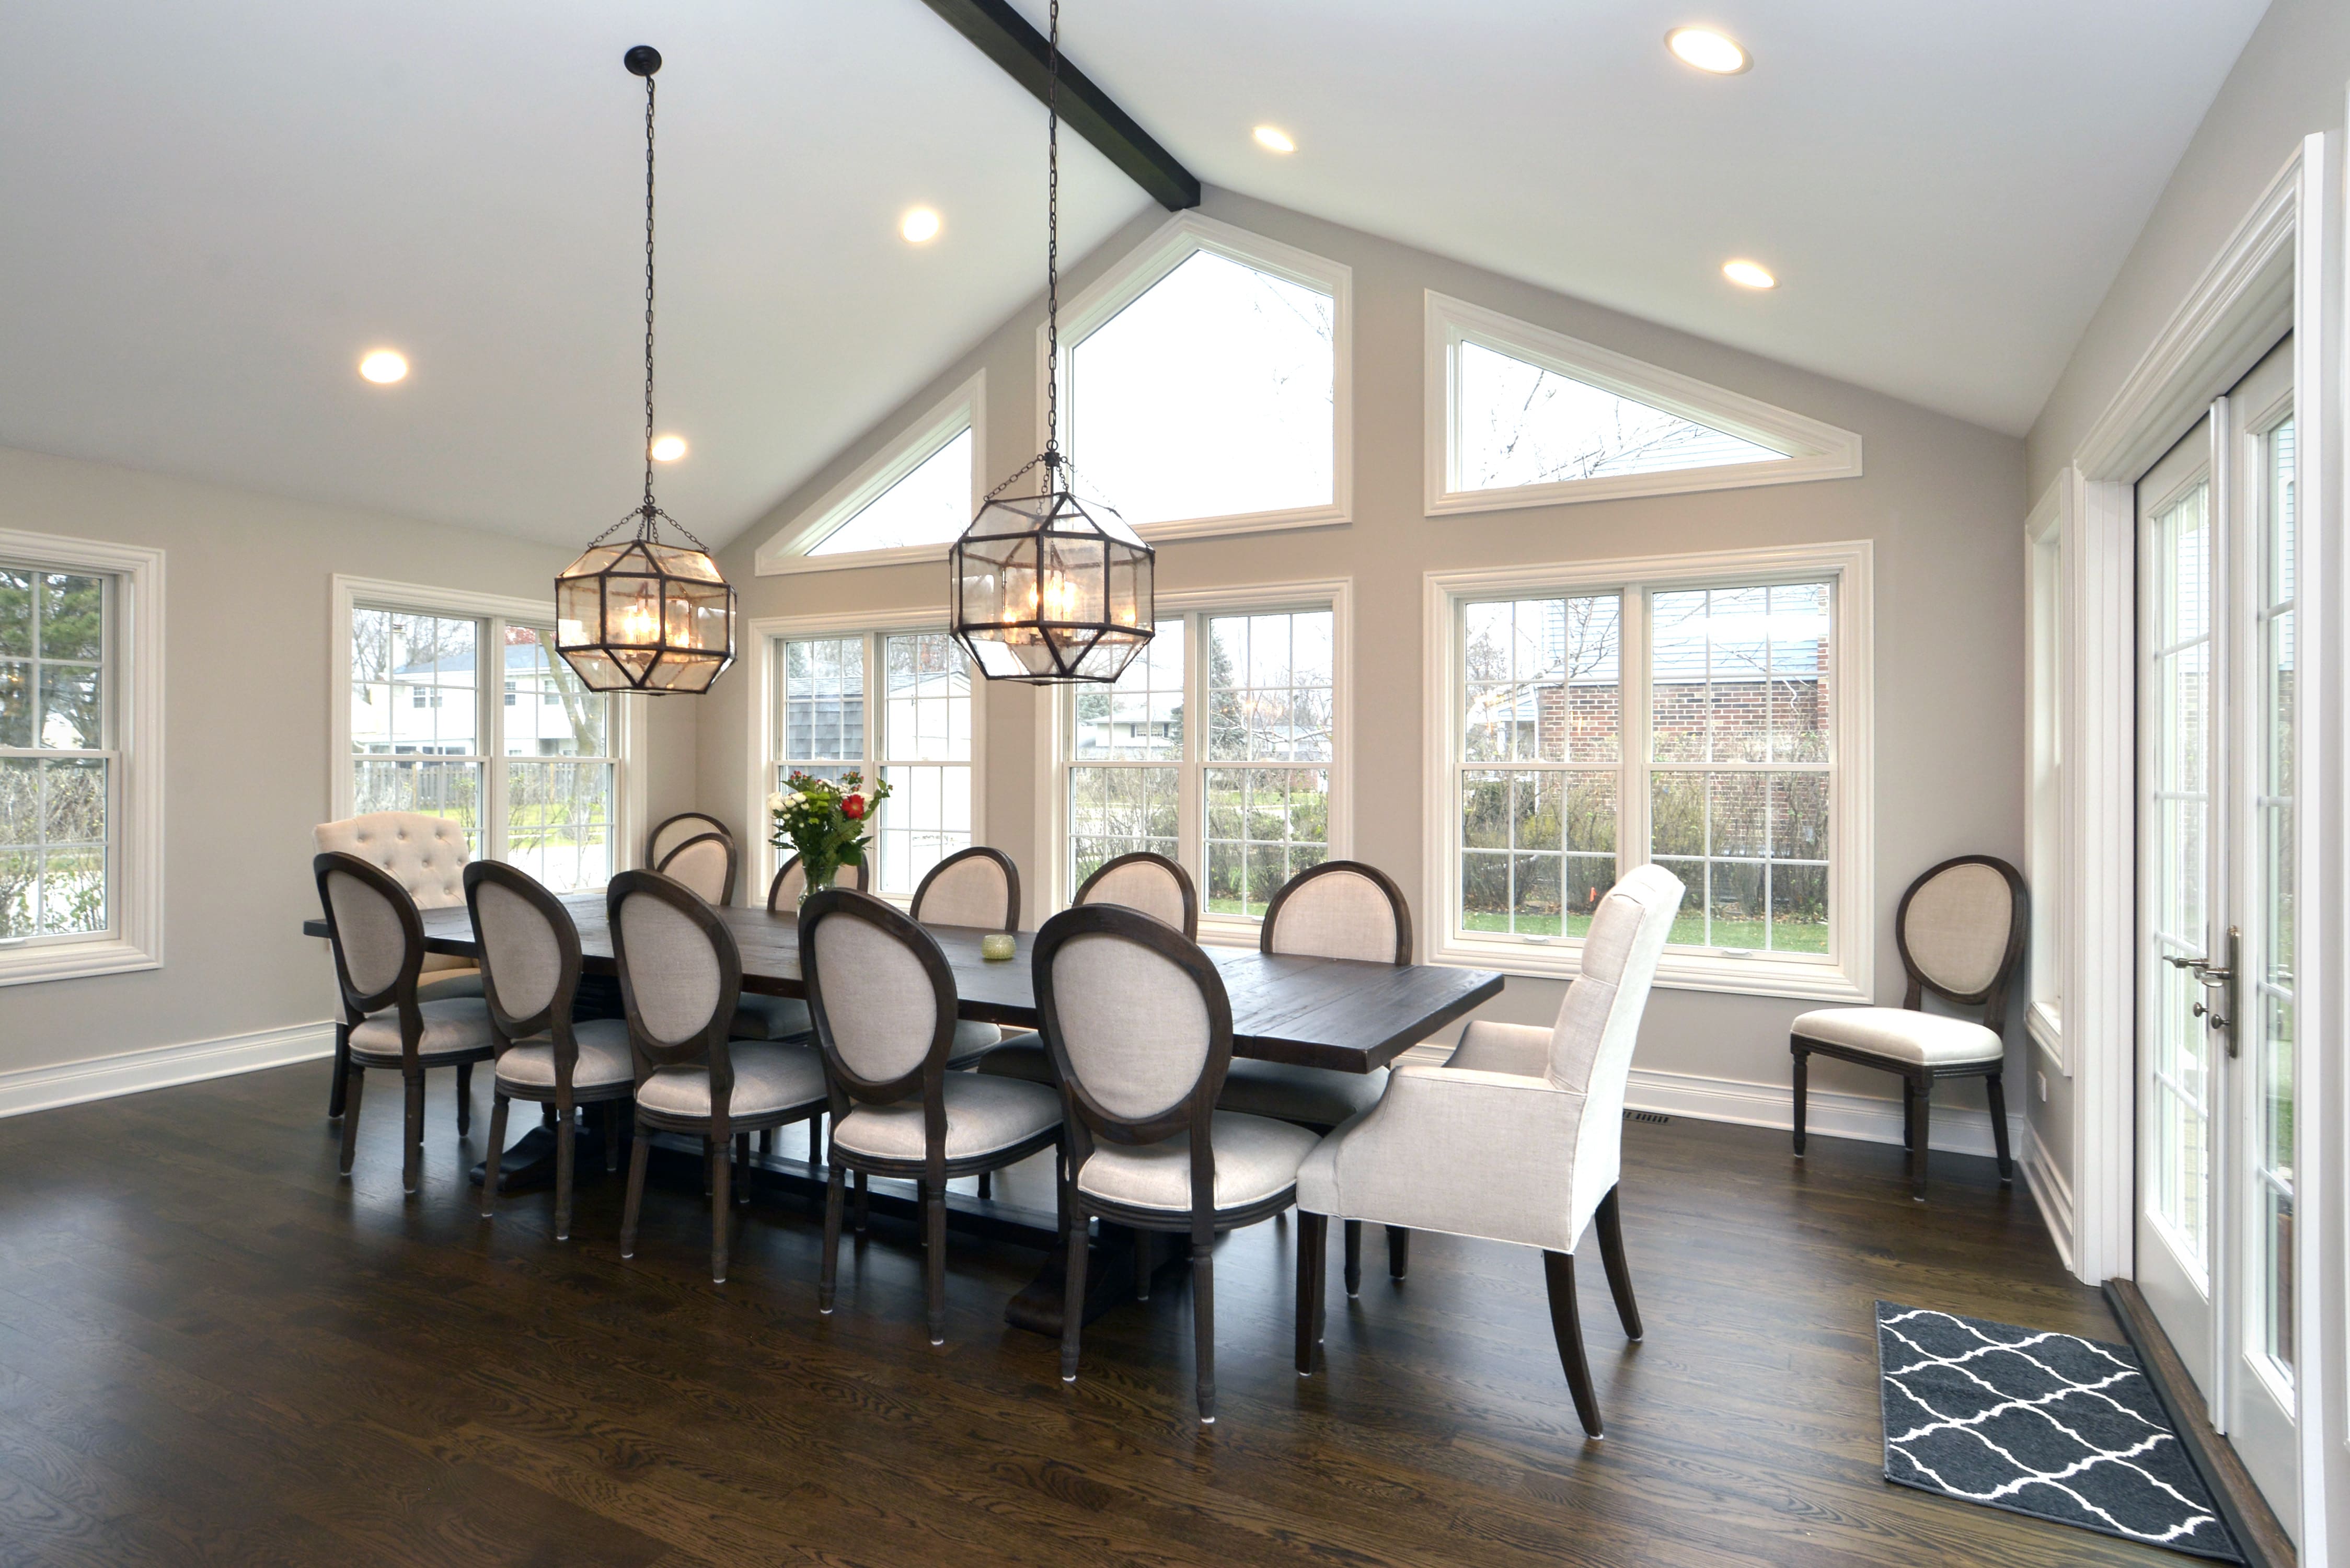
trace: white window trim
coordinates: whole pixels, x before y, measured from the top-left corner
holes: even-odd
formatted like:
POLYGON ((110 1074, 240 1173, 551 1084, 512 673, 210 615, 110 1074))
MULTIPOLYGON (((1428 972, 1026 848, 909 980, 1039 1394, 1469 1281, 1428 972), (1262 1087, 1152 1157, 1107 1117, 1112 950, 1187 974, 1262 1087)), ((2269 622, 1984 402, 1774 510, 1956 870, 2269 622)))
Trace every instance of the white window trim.
MULTIPOLYGON (((1352 784, 1354 690, 1352 651, 1351 577, 1157 593, 1153 611, 1159 619, 1197 614, 1329 607, 1332 615, 1333 729, 1328 817, 1328 855, 1334 859, 1352 857, 1352 784)), ((1069 824, 1065 774, 1073 712, 1070 688, 1041 690, 1036 736, 1035 842, 1040 861, 1034 903, 1024 903, 1024 923, 1034 929, 1073 899, 1066 851, 1069 824)), ((1259 945, 1262 919, 1208 912, 1202 895, 1198 940, 1205 945, 1254 949, 1259 945)), ((1191 662, 1205 657, 1203 648, 1187 645, 1186 702, 1199 676, 1191 662)))
POLYGON ((2032 898, 2025 1017, 2026 1034, 2063 1076, 2073 1074, 2064 1042, 2061 992, 2066 969, 2066 891, 2071 885, 2070 838, 2064 805, 2070 784, 2063 782, 2043 822, 2038 782, 2047 752, 2054 749, 2061 776, 2067 754, 2066 738, 2059 730, 2077 701, 2069 685, 2074 660, 2068 658, 2070 551, 2064 550, 2072 485, 2062 476, 2033 507, 2025 523, 2027 706, 2025 874, 2032 898), (2044 559, 2053 556, 2057 579, 2050 583, 2044 559))
POLYGON ((0 986, 159 969, 164 962, 164 698, 165 554, 161 550, 58 535, 0 529, 0 555, 47 569, 107 575, 114 578, 113 622, 108 657, 113 748, 120 758, 109 811, 111 936, 0 944, 0 986))
POLYGON ((1431 290, 1426 296, 1425 424, 1425 511, 1430 517, 1565 504, 1854 477, 1863 473, 1860 435, 1431 290), (1457 488, 1459 346, 1467 341, 1789 455, 1783 460, 1473 490, 1457 488))
POLYGON ((972 433, 972 474, 966 519, 976 514, 986 490, 985 373, 983 369, 916 420, 761 547, 755 556, 754 576, 775 576, 910 563, 944 562, 952 542, 817 556, 808 553, 935 454, 967 428, 972 433))
MULTIPOLYGON (((1211 253, 1326 294, 1334 302, 1333 495, 1326 504, 1211 517, 1170 520, 1138 525, 1137 532, 1149 542, 1349 524, 1353 520, 1352 267, 1188 211, 1171 217, 1114 268, 1063 306, 1060 314, 1062 411, 1065 424, 1074 405, 1074 353, 1082 341, 1200 251, 1211 253)), ((1036 334, 1038 449, 1050 434, 1042 393, 1050 359, 1049 335, 1041 322, 1036 334)), ((1067 446, 1074 458, 1083 458, 1074 446, 1067 446)))
MULTIPOLYGON (((945 631, 951 623, 951 608, 943 604, 857 613, 761 618, 749 623, 749 645, 754 653, 754 680, 744 683, 749 708, 744 729, 753 744, 743 804, 743 876, 738 878, 738 898, 746 906, 764 907, 768 886, 782 858, 769 840, 772 829, 765 799, 774 791, 780 644, 785 640, 912 631, 945 631)), ((993 683, 980 675, 974 664, 972 670, 972 832, 973 845, 988 844, 988 692, 993 683)), ((868 691, 865 768, 876 768, 874 732, 882 717, 868 691)), ((870 891, 903 907, 911 898, 885 895, 877 888, 870 891)))
MULTIPOLYGON (((338 574, 332 579, 329 655, 330 821, 354 815, 350 702, 352 615, 359 603, 461 618, 483 618, 551 626, 555 618, 553 602, 338 574)), ((657 699, 642 693, 613 693, 616 749, 612 865, 616 872, 637 865, 648 826, 645 812, 646 704, 657 699)), ((503 800, 502 756, 485 754, 483 836, 485 856, 490 848, 491 791, 503 800)), ((484 707, 499 705, 503 674, 476 681, 484 707)), ((485 730, 482 744, 491 743, 485 730)))
MULTIPOLYGON (((1830 859, 1831 931, 1829 955, 1732 954, 1668 949, 1654 983, 1674 989, 1830 1001, 1873 1001, 1877 912, 1874 901, 1873 778, 1873 595, 1871 543, 1863 541, 1429 574, 1424 580, 1425 701, 1424 883, 1430 915, 1426 945, 1430 961, 1544 978, 1572 978, 1580 971, 1580 940, 1467 935, 1457 930, 1460 879, 1454 733, 1461 691, 1458 606, 1464 599, 1626 588, 1624 666, 1631 668, 1635 622, 1645 618, 1635 591, 1834 577, 1831 664, 1841 687, 1834 695, 1835 757, 1830 859)), ((1648 862, 1645 796, 1627 786, 1640 766, 1627 745, 1618 831, 1619 875, 1648 862)))

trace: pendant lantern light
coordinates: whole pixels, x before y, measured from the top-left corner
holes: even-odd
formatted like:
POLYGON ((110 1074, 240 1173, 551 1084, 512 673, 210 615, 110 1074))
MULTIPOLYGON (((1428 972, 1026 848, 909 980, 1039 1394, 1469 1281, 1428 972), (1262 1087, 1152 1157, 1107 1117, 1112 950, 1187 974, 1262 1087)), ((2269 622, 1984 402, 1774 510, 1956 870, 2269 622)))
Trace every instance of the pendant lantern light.
POLYGON ((953 631, 986 678, 1042 685, 1114 681, 1153 636, 1153 551, 1112 509, 1077 498, 1075 471, 1057 443, 1057 164, 1058 0, 1052 0, 1048 45, 1047 433, 1045 450, 988 495, 973 522, 952 547, 949 557, 953 631))
POLYGON ((646 90, 645 472, 642 502, 595 540, 556 579, 556 650, 590 691, 703 693, 733 659, 734 594, 706 546, 656 504, 653 476, 654 407, 654 75, 663 62, 657 49, 638 45, 623 57, 627 70, 644 79, 646 90), (672 544, 661 537, 664 522, 689 544, 672 544), (605 541, 634 522, 634 535, 617 544, 605 541))

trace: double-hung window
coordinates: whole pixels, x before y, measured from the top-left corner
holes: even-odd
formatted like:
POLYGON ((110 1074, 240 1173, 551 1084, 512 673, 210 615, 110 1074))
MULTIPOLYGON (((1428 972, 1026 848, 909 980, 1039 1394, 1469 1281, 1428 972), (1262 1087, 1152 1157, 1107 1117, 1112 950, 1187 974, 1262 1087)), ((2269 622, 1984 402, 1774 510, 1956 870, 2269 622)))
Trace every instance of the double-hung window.
POLYGON ((1623 873, 1649 861, 1670 870, 1689 889, 1667 945, 1662 983, 1818 998, 1866 995, 1868 983, 1867 546, 1840 545, 1706 557, 1431 576, 1431 734, 1442 737, 1439 774, 1431 778, 1430 886, 1440 902, 1438 957, 1530 973, 1574 973, 1596 902, 1623 873))
MULTIPOLYGON (((910 626, 882 629, 812 629, 770 636, 775 710, 769 728, 774 744, 764 788, 778 789, 794 771, 833 779, 851 771, 886 783, 892 791, 874 819, 870 890, 907 898, 938 861, 974 842, 978 792, 974 770, 978 683, 963 649, 941 627, 910 626)), ((767 821, 763 805, 755 820, 767 821)))
POLYGON ((161 555, 68 538, 0 532, 0 984, 152 967, 160 961, 161 624, 161 555))
POLYGON ((559 892, 598 887, 628 862, 625 711, 619 699, 588 691, 555 651, 552 609, 416 587, 338 583, 347 675, 338 816, 395 809, 446 817, 464 826, 471 857, 505 859, 559 892))
POLYGON ((1052 787, 1042 809, 1043 842, 1055 846, 1046 908, 1063 904, 1096 868, 1119 855, 1149 850, 1180 861, 1199 888, 1204 933, 1246 940, 1275 891, 1296 873, 1346 852, 1344 803, 1345 585, 1250 590, 1247 595, 1159 596, 1155 639, 1113 686, 1079 686, 1056 694, 1052 787))

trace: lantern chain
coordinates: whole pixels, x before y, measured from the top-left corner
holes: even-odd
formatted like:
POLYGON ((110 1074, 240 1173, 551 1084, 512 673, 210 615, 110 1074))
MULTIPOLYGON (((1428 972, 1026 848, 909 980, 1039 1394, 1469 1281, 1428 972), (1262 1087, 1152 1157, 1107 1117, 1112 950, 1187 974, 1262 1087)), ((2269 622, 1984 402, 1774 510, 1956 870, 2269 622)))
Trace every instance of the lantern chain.
POLYGON ((1057 225, 1058 163, 1057 155, 1058 31, 1059 0, 1050 0, 1046 99, 1048 112, 1048 294, 1047 438, 1043 461, 1048 472, 1058 470, 1061 461, 1058 443, 1057 402, 1058 343, 1057 331, 1057 225))
POLYGON ((655 78, 650 73, 645 76, 647 93, 645 129, 647 150, 646 192, 645 291, 645 459, 644 494, 641 510, 644 528, 651 530, 658 511, 655 504, 652 449, 655 425, 654 397, 655 341, 654 337, 654 285, 655 241, 654 196, 655 78))

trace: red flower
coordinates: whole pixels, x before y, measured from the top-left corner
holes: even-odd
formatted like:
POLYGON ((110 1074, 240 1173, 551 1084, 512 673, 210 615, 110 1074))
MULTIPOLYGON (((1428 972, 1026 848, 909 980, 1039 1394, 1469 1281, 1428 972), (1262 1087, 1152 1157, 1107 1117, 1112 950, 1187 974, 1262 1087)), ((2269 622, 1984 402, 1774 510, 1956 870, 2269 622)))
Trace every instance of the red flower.
POLYGON ((844 816, 852 821, 859 820, 866 815, 867 804, 862 794, 851 794, 842 799, 840 808, 844 816))

